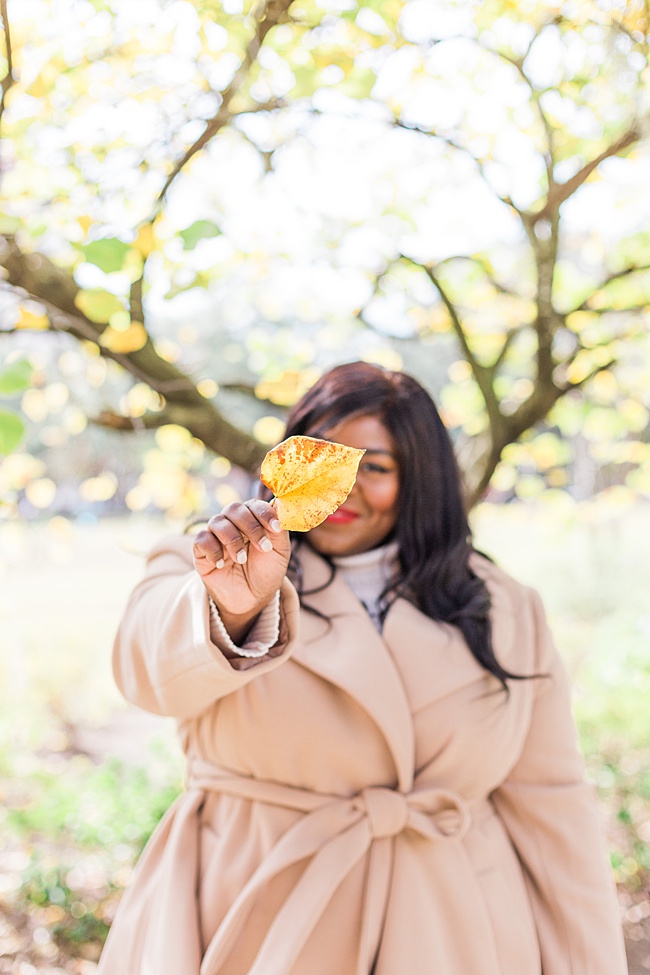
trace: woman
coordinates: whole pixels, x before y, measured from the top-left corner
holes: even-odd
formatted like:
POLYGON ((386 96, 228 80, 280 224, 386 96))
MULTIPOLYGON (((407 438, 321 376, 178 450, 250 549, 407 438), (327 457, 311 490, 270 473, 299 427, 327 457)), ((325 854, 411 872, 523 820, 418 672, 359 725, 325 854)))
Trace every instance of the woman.
POLYGON ((187 758, 187 788, 153 835, 119 910, 98 969, 104 975, 465 975, 624 975, 626 965, 613 886, 592 788, 584 783, 564 672, 550 636, 539 597, 472 548, 451 442, 430 397, 413 378, 355 362, 323 376, 291 412, 286 433, 317 436, 365 449, 356 484, 342 508, 304 536, 290 540, 265 499, 230 505, 193 539, 169 538, 154 550, 120 627, 115 648, 115 676, 124 696, 148 710, 177 717, 187 758))

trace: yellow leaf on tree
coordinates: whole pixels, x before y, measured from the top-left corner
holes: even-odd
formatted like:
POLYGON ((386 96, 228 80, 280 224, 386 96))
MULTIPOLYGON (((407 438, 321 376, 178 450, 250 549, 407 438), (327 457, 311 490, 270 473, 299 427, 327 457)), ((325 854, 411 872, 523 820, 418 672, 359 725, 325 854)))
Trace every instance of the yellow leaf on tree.
POLYGON ((345 501, 353 487, 361 458, 365 451, 336 443, 304 436, 292 436, 267 453, 261 467, 261 480, 275 495, 275 506, 282 529, 293 531, 308 531, 320 524, 345 501))
POLYGON ((145 223, 140 228, 133 245, 145 260, 155 246, 155 235, 152 223, 145 223))
POLYGON ((14 327, 17 329, 36 330, 45 330, 49 328, 49 321, 47 316, 43 314, 38 314, 21 307, 19 310, 19 317, 14 327))
POLYGON ((36 99, 42 99, 47 93, 48 87, 43 76, 39 74, 29 87, 27 90, 27 94, 36 99))
POLYGON ((84 236, 87 235, 89 229, 93 223, 93 219, 87 215, 83 215, 79 217, 78 216, 77 221, 83 232, 84 236))
POLYGON ((108 326, 102 333, 100 337, 100 344, 111 352, 121 354, 125 354, 139 350, 147 343, 147 335, 143 323, 132 321, 128 329, 124 330, 118 329, 108 326))

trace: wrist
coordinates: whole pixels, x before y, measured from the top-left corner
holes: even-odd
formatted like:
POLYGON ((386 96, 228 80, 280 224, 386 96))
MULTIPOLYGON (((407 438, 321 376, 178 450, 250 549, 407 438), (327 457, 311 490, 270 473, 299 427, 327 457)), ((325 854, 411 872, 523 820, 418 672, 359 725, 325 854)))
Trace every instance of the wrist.
POLYGON ((234 612, 226 608, 209 593, 212 614, 217 614, 223 628, 234 645, 242 647, 249 633, 254 626, 262 612, 271 601, 261 602, 243 612, 234 612))
POLYGON ((235 643, 229 631, 233 631, 233 624, 227 629, 216 605, 210 596, 210 635, 214 644, 231 659, 232 656, 257 658, 266 656, 279 639, 280 627, 280 591, 278 590, 250 626, 248 633, 243 636, 235 643))

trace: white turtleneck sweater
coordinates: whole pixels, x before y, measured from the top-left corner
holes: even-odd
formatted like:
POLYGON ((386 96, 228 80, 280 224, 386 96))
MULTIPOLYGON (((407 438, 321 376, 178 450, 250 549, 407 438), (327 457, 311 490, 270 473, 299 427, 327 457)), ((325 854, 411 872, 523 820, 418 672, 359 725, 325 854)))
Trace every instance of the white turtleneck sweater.
POLYGON ((393 542, 355 555, 336 557, 332 560, 338 572, 368 613, 377 629, 382 632, 380 597, 387 584, 393 578, 397 568, 398 543, 393 542))
MULTIPOLYGON (((336 570, 365 608, 377 629, 381 632, 381 614, 380 595, 397 570, 398 543, 392 542, 356 555, 334 557, 332 560, 336 570)), ((261 613, 242 646, 236 646, 228 634, 214 603, 210 598, 211 618, 211 638, 214 644, 229 657, 240 657, 259 658, 267 654, 279 638, 279 591, 275 597, 261 613)))

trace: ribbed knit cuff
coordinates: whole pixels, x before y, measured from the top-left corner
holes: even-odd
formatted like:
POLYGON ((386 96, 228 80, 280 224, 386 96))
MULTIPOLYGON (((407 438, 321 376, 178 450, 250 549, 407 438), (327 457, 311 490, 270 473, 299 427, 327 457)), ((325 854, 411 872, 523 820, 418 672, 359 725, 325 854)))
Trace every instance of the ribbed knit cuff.
POLYGON ((240 647, 234 644, 224 625, 216 605, 209 595, 210 615, 210 634, 212 642, 220 649, 242 657, 257 658, 266 655, 279 639, 280 619, 280 593, 278 590, 273 599, 261 612, 250 632, 244 644, 240 647))

